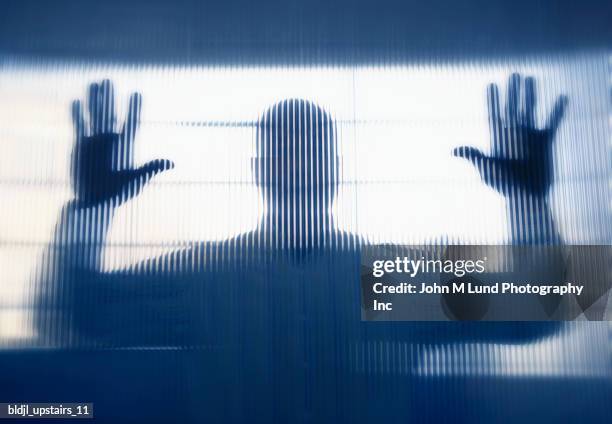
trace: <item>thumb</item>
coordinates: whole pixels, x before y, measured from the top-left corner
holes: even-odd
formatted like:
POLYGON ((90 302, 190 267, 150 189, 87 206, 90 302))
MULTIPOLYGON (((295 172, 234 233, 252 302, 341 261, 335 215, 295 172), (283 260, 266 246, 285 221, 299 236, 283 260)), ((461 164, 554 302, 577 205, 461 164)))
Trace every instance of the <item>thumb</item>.
POLYGON ((158 159, 149 162, 139 168, 121 171, 119 177, 121 187, 120 192, 130 198, 138 194, 142 188, 146 185, 151 178, 157 174, 165 171, 174 168, 174 164, 172 161, 164 159, 158 159))
POLYGON ((165 159, 157 159, 147 163, 134 171, 135 173, 135 178, 140 178, 144 177, 148 180, 158 173, 174 168, 174 164, 172 161, 165 159))
POLYGON ((474 164, 476 164, 478 160, 483 159, 484 155, 482 151, 476 148, 469 146, 462 146, 453 149, 453 156, 463 158, 468 160, 474 164))

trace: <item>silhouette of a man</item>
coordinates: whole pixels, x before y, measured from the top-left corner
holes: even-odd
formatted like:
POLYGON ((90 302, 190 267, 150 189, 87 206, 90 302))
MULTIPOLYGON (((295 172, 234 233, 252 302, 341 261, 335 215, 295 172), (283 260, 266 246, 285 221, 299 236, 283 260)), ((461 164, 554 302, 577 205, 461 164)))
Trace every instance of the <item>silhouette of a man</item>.
MULTIPOLYGON (((135 93, 130 99, 127 118, 121 130, 117 131, 113 89, 109 80, 89 87, 89 121, 87 126, 80 101, 73 102, 73 117, 76 134, 72 171, 75 198, 64 207, 58 227, 50 264, 64 280, 75 273, 89 273, 89 278, 111 278, 121 291, 126 287, 119 280, 125 277, 136 294, 140 290, 134 282, 142 278, 155 278, 161 291, 165 280, 211 277, 211 272, 229 271, 223 278, 233 280, 239 267, 250 266, 262 267, 287 263, 295 265, 302 261, 336 257, 335 270, 350 263, 341 280, 352 286, 358 279, 351 280, 359 271, 359 254, 362 243, 357 236, 341 232, 335 226, 331 209, 337 191, 340 170, 334 123, 328 113, 309 101, 297 99, 284 100, 267 109, 257 124, 256 154, 252 161, 252 171, 264 200, 265 212, 262 220, 255 231, 218 243, 192 243, 189 247, 137 265, 128 270, 107 274, 100 272, 102 251, 115 209, 124 202, 137 195, 155 174, 172 168, 174 164, 168 160, 154 160, 140 167, 134 165, 134 140, 140 120, 141 96, 135 93)), ((455 155, 467 158, 475 164, 485 183, 493 187, 508 199, 513 242, 534 244, 559 242, 558 233, 550 212, 548 195, 553 173, 551 146, 566 103, 564 96, 559 99, 544 129, 535 126, 535 84, 532 78, 522 79, 515 73, 510 77, 504 119, 501 115, 497 86, 491 85, 488 91, 489 118, 492 148, 489 156, 471 147, 456 148, 455 155)), ((73 284, 48 284, 39 315, 42 320, 52 322, 54 316, 70 316, 81 302, 74 294, 91 289, 86 283, 73 284), (68 312, 64 312, 60 299, 67 306, 68 312)), ((275 280, 282 286, 293 277, 286 273, 275 280)), ((44 324, 43 328, 63 328, 64 336, 74 338, 65 327, 44 324)), ((300 268, 322 270, 326 267, 311 263, 300 268)), ((50 332, 43 332, 48 341, 59 336, 50 332)), ((343 302, 359 304, 359 299, 345 298, 343 302)), ((76 326, 82 321, 65 318, 76 326)), ((94 336, 93 327, 83 332, 94 336)))
MULTIPOLYGON (((109 81, 89 86, 89 129, 84 120, 80 101, 72 104, 76 133, 72 176, 75 198, 63 208, 49 262, 56 280, 46 282, 39 308, 38 328, 47 345, 140 346, 199 346, 209 349, 199 364, 203 379, 211 380, 241 407, 237 417, 257 416, 261 422, 302 420, 306 417, 359 419, 369 387, 355 371, 359 366, 356 354, 381 342, 398 342, 514 338, 529 334, 530 325, 499 324, 475 328, 466 323, 451 327, 436 323, 377 323, 374 327, 360 321, 360 239, 336 229, 331 211, 340 176, 334 123, 329 114, 309 101, 294 99, 282 101, 269 108, 257 124, 257 150, 252 165, 255 180, 262 194, 266 210, 259 226, 252 232, 218 243, 193 242, 189 247, 137 265, 128 270, 106 273, 100 271, 102 249, 117 206, 137 195, 153 176, 175 166, 169 160, 156 160, 139 167, 134 166, 133 147, 142 102, 138 93, 131 96, 128 116, 122 130, 116 130, 113 90, 109 81)), ((459 148, 455 154, 472 160, 485 181, 509 199, 517 192, 538 196, 545 208, 550 184, 550 156, 526 152, 514 157, 501 147, 487 156, 472 148, 459 148), (523 182, 530 172, 538 172, 537 188, 523 182), (540 170, 543 161, 546 165, 546 176, 540 170)), ((534 103, 529 101, 519 120, 516 77, 511 78, 507 125, 501 124, 495 89, 489 93, 493 141, 500 146, 536 137, 547 152, 562 114, 564 101, 553 112, 552 126, 539 131, 531 120, 534 103)), ((557 232, 552 221, 530 233, 541 242, 557 232)), ((222 408, 208 387, 201 399, 208 399, 210 408, 222 408)), ((530 327, 536 332, 554 329, 554 325, 538 324, 530 327)), ((535 96, 530 87, 527 96, 535 96)))

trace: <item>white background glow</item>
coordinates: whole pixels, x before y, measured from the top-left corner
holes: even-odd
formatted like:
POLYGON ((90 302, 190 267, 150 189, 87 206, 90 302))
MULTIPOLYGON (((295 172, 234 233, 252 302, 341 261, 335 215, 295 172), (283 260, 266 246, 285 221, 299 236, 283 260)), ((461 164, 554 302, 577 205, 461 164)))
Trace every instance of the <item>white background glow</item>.
POLYGON ((51 239, 61 206, 72 197, 69 181, 70 154, 74 139, 69 107, 73 99, 85 99, 88 83, 108 78, 114 82, 120 124, 132 90, 143 94, 142 124, 136 139, 136 163, 164 157, 175 161, 175 169, 155 178, 142 194, 119 209, 112 226, 105 256, 105 270, 120 268, 172 249, 174 245, 189 241, 224 239, 255 228, 262 213, 262 205, 250 171, 255 135, 252 125, 268 106, 287 98, 310 99, 331 113, 337 123, 343 178, 334 213, 339 227, 359 234, 370 242, 428 243, 443 240, 461 243, 507 243, 505 200, 483 184, 470 163, 451 156, 453 147, 469 144, 489 151, 485 88, 489 82, 499 83, 503 103, 507 78, 512 71, 535 76, 538 84, 538 121, 543 122, 558 94, 566 94, 571 101, 556 141, 556 184, 553 191, 553 209, 563 237, 569 242, 610 243, 609 213, 610 209, 609 120, 607 59, 581 56, 486 64, 477 63, 384 67, 324 68, 127 67, 25 62, 5 59, 0 74, 0 267, 2 271, 0 337, 26 336, 19 315, 42 252, 51 239))

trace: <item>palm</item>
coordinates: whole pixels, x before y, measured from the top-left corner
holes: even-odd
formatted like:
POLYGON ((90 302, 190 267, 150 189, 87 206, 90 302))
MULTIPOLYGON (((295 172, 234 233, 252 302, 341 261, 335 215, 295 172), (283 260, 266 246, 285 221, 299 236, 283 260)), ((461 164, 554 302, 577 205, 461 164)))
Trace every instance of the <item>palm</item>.
POLYGON ((114 104, 114 91, 110 82, 106 80, 100 84, 94 83, 90 85, 88 102, 89 124, 87 129, 83 115, 81 102, 77 100, 73 103, 72 110, 76 134, 76 142, 73 153, 72 166, 72 180, 77 202, 86 206, 95 205, 111 201, 118 205, 139 193, 142 188, 154 175, 172 167, 172 162, 165 160, 154 160, 138 168, 134 168, 134 139, 140 122, 141 96, 135 92, 130 98, 127 118, 120 132, 116 132, 116 118, 114 104))
POLYGON ((558 99, 544 128, 537 128, 535 122, 535 83, 533 78, 526 78, 523 85, 519 74, 512 74, 508 84, 507 102, 504 119, 500 111, 498 88, 494 83, 488 87, 488 103, 489 125, 491 136, 491 154, 488 156, 478 149, 468 146, 459 147, 454 150, 454 155, 470 160, 477 168, 484 182, 507 197, 530 196, 541 198, 547 195, 553 179, 552 147, 556 131, 561 121, 567 101, 563 96, 558 99))

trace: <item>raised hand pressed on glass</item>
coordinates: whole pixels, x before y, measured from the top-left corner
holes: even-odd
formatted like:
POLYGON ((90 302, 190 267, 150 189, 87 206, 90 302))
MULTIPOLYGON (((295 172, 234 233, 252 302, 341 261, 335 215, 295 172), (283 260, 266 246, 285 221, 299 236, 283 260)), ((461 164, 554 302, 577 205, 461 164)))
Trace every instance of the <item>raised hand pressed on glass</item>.
POLYGON ((76 135, 76 141, 72 156, 72 181, 77 203, 82 206, 91 206, 111 201, 116 206, 128 200, 139 193, 149 180, 156 174, 172 168, 174 164, 168 160, 159 159, 151 161, 139 167, 134 167, 134 140, 140 121, 142 99, 140 93, 133 93, 130 98, 127 117, 120 132, 116 132, 116 119, 113 88, 110 80, 104 80, 101 84, 92 83, 89 88, 88 104, 89 118, 87 127, 83 114, 81 102, 77 100, 72 103, 72 114, 76 135))
POLYGON ((553 144, 567 104, 567 97, 559 96, 543 128, 537 127, 535 114, 536 102, 535 80, 531 77, 523 78, 517 73, 510 75, 507 91, 505 112, 503 118, 500 108, 499 91, 496 84, 490 84, 487 91, 489 124, 491 145, 489 155, 474 147, 464 146, 453 149, 453 155, 467 159, 475 166, 484 182, 501 194, 507 199, 510 212, 511 229, 514 243, 557 243, 559 238, 550 210, 548 195, 554 178, 553 144))

